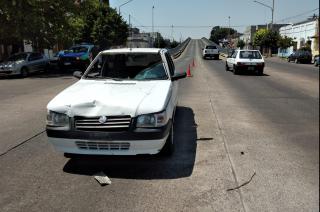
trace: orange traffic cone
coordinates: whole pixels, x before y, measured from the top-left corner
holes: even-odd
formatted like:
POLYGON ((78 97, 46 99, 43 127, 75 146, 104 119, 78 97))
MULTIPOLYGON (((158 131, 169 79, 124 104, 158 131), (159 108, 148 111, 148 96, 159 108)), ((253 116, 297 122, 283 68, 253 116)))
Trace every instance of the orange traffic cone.
POLYGON ((187 77, 192 77, 191 73, 190 64, 189 65, 187 71, 187 77))

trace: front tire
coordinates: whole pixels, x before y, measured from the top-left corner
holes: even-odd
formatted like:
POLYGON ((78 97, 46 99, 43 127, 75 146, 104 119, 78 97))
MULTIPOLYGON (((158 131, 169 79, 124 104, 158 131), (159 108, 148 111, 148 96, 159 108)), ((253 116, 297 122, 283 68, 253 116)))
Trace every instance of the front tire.
POLYGON ((233 66, 233 73, 234 75, 238 75, 239 73, 239 72, 236 66, 233 66))
POLYGON ((170 132, 165 144, 161 151, 161 154, 167 156, 171 156, 173 154, 174 150, 174 132, 173 127, 174 129, 173 125, 174 125, 173 123, 170 129, 170 132))
POLYGON ((225 67, 225 71, 229 71, 229 68, 226 61, 225 67))
POLYGON ((22 78, 26 78, 29 74, 28 69, 26 67, 22 67, 21 69, 21 73, 20 74, 22 78))

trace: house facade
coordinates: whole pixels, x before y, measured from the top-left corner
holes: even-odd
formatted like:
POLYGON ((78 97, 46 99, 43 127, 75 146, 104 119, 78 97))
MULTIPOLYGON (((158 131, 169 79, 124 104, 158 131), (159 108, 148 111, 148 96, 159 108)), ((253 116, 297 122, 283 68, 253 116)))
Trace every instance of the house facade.
POLYGON ((289 37, 293 39, 294 45, 286 49, 279 49, 278 52, 278 56, 282 57, 286 57, 288 56, 295 51, 303 47, 309 46, 311 49, 313 57, 314 56, 319 54, 319 17, 314 17, 307 20, 300 22, 288 25, 288 26, 281 27, 279 31, 280 35, 284 37, 285 36, 289 37))

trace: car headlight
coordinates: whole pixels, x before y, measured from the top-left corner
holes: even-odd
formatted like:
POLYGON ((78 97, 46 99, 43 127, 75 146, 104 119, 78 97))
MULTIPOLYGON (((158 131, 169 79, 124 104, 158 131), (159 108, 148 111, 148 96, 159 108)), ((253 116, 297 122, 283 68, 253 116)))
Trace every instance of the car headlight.
POLYGON ((165 112, 150 114, 142 115, 138 116, 136 126, 138 128, 146 128, 161 127, 166 125, 168 121, 168 117, 166 113, 166 111, 163 111, 165 112))
POLYGON ((68 116, 64 114, 51 111, 48 111, 47 114, 47 125, 48 127, 52 127, 56 129, 64 130, 68 130, 70 129, 69 118, 68 116))

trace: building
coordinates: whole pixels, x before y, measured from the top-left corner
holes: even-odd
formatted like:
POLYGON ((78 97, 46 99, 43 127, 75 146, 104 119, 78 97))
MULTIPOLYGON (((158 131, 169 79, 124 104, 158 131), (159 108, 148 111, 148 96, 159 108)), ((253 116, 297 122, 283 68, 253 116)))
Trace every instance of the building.
POLYGON ((287 49, 279 49, 278 54, 278 56, 286 57, 288 56, 293 52, 303 47, 309 46, 311 49, 313 55, 318 55, 319 53, 319 17, 315 16, 314 17, 307 19, 307 20, 281 27, 279 31, 280 35, 284 37, 285 36, 289 37, 293 39, 294 45, 287 49))
MULTIPOLYGON (((129 35, 127 39, 126 47, 139 48, 152 48, 157 40, 159 41, 158 37, 159 38, 162 37, 160 33, 158 32, 142 32, 142 34, 138 28, 130 28, 129 31, 129 35)), ((170 44, 170 41, 169 42, 170 44)))
MULTIPOLYGON (((261 29, 270 29, 271 27, 270 23, 269 25, 265 24, 266 25, 252 25, 247 27, 244 32, 243 35, 240 36, 240 39, 244 41, 246 45, 245 48, 249 49, 253 49, 253 47, 254 37, 257 31, 261 29)), ((289 24, 273 24, 272 27, 273 30, 278 31, 282 27, 287 25, 289 24)))
POLYGON ((153 41, 151 34, 152 33, 140 33, 140 30, 137 28, 131 28, 129 31, 129 36, 128 36, 126 45, 127 47, 136 48, 148 48, 152 47, 153 41))

